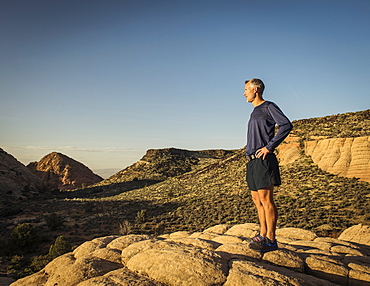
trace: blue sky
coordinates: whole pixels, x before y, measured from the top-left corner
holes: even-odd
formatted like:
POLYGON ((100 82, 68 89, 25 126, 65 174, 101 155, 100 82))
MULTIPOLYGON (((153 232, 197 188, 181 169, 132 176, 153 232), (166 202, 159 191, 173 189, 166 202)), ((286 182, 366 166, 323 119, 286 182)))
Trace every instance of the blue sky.
POLYGON ((113 0, 6 0, 0 0, 0 147, 25 164, 39 160, 45 155, 53 151, 61 152, 85 164, 97 173, 106 174, 102 169, 110 169, 111 174, 141 159, 147 149, 173 147, 195 150, 220 148, 237 149, 245 145, 246 124, 253 107, 243 98, 244 80, 254 77, 262 78, 266 84, 265 99, 276 102, 291 120, 316 117, 368 109, 370 105, 370 33, 370 0, 237 1, 231 0, 194 1, 138 0, 125 1, 113 0))

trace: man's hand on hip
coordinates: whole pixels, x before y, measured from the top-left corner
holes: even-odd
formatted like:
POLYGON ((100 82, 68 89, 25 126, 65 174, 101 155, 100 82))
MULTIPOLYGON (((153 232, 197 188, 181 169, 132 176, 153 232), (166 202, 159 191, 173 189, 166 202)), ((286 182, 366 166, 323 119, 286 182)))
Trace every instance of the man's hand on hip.
POLYGON ((262 157, 263 161, 265 159, 268 153, 270 153, 270 151, 265 147, 262 148, 257 150, 256 153, 256 157, 258 158, 262 157))

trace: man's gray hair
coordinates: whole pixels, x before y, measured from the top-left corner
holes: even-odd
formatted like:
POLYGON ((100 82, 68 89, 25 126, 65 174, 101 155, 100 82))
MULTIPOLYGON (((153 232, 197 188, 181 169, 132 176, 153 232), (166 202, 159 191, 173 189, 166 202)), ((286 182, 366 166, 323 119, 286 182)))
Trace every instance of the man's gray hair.
POLYGON ((245 83, 246 85, 249 81, 253 87, 257 87, 262 95, 263 91, 264 93, 265 86, 262 80, 260 79, 254 78, 250 80, 246 80, 245 83))

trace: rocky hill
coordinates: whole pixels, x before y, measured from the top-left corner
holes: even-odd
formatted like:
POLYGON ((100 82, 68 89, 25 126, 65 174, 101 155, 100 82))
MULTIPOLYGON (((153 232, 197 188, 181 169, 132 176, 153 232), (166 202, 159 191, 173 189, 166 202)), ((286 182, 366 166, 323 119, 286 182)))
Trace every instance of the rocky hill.
POLYGON ((58 257, 37 273, 14 282, 11 286, 48 285, 71 286, 120 286, 124 285, 193 286, 223 285, 228 286, 303 285, 322 286, 337 285, 349 285, 358 286, 370 284, 370 227, 361 225, 354 226, 347 230, 337 239, 325 237, 319 237, 313 232, 297 228, 283 228, 276 230, 281 249, 263 254, 251 250, 246 239, 255 235, 258 229, 257 224, 240 224, 238 225, 217 225, 200 232, 181 231, 156 237, 145 235, 110 236, 97 238, 84 243, 71 252, 58 257))
POLYGON ((141 160, 126 168, 96 185, 106 185, 131 181, 136 180, 149 180, 162 181, 168 178, 177 176, 224 158, 234 153, 234 151, 220 150, 191 151, 174 148, 167 148, 163 149, 149 149, 141 160))
POLYGON ((362 111, 346 113, 315 118, 297 120, 293 122, 294 128, 291 134, 301 138, 304 140, 311 140, 316 137, 324 138, 350 138, 355 137, 370 136, 370 109, 362 111))
POLYGON ((0 148, 0 194, 3 198, 7 197, 10 199, 21 198, 25 198, 33 195, 39 192, 42 188, 42 183, 40 179, 36 176, 20 162, 15 158, 0 148))
POLYGON ((69 190, 79 188, 97 183, 103 179, 99 176, 93 173, 88 167, 77 161, 63 154, 55 152, 53 152, 43 157, 39 162, 32 162, 27 166, 29 170, 41 179, 45 187, 49 190, 55 189, 64 190, 69 190))

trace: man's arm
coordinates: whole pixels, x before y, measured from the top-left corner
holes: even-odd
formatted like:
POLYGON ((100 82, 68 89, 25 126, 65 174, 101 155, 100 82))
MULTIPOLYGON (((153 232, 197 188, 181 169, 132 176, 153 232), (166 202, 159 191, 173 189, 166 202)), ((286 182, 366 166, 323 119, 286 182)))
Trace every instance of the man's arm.
POLYGON ((276 104, 273 103, 268 106, 268 110, 269 110, 271 115, 279 128, 277 133, 276 134, 272 139, 266 146, 267 150, 273 151, 288 135, 292 129, 293 127, 292 123, 290 121, 279 108, 276 104))
POLYGON ((292 129, 293 127, 292 123, 290 121, 279 108, 276 104, 272 103, 267 107, 272 117, 278 126, 279 128, 277 133, 276 134, 266 146, 258 150, 257 149, 256 155, 258 158, 262 156, 264 160, 266 156, 266 155, 274 150, 288 135, 292 129))

